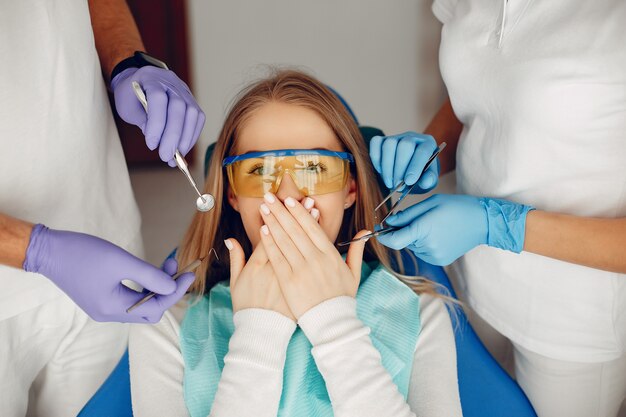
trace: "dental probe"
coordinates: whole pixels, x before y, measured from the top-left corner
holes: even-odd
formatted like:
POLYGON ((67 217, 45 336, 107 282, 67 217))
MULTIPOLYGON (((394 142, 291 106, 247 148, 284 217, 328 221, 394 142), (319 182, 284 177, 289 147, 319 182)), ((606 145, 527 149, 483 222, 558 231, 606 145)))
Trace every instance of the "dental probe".
MULTIPOLYGON (((195 260, 173 276, 172 277, 173 280, 177 280, 182 274, 193 271, 199 266, 200 266, 205 259, 210 255, 211 251, 215 252, 215 256, 217 257, 217 252, 212 247, 208 254, 201 258, 195 260)), ((146 302, 152 298, 157 294, 153 292, 151 292, 127 309, 126 312, 129 313, 133 310, 146 302)))
MULTIPOLYGON (((175 155, 175 160, 178 167, 183 173, 198 195, 199 196, 196 202, 196 206, 199 211, 205 212, 211 210, 214 206, 214 197, 210 194, 201 194, 194 180, 189 171, 187 162, 177 149, 175 155)), ((146 112, 147 114, 147 100, 144 92, 138 82, 132 81, 132 87, 135 94, 146 112)))

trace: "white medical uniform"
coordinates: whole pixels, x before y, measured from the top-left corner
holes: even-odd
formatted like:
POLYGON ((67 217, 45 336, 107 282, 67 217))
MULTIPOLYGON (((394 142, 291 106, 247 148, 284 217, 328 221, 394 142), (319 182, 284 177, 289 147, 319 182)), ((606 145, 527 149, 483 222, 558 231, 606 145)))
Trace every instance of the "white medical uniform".
MULTIPOLYGON (((614 218, 626 216, 626 2, 622 0, 587 1, 479 0, 435 0, 432 11, 443 24, 440 57, 441 71, 456 115, 464 126, 455 157, 458 193, 501 198, 534 206, 542 210, 589 217, 614 218)), ((475 312, 515 344, 517 377, 541 416, 614 416, 626 392, 626 275, 589 268, 525 252, 519 255, 482 245, 468 253, 452 266, 451 271, 475 312), (537 355, 552 364, 546 368, 529 371, 540 362, 529 358, 537 355), (593 382, 584 389, 574 387, 582 379, 593 382), (556 364, 572 363, 568 373, 556 364)))
MULTIPOLYGON (((139 212, 133 195, 119 139, 112 116, 95 47, 87 2, 83 0, 3 0, 0 5, 0 142, 3 153, 0 165, 0 212, 33 222, 40 222, 52 228, 79 231, 99 236, 117 244, 138 256, 142 255, 139 212)), ((103 381, 119 359, 127 342, 127 325, 93 322, 66 296, 43 276, 0 265, 0 415, 8 417, 29 415, 64 416, 75 415, 103 381)))

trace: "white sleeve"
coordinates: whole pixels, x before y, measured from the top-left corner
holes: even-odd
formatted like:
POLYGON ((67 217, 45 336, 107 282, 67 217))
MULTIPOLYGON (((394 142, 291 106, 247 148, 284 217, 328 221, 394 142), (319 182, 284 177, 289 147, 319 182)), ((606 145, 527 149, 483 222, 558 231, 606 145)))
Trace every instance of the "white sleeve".
POLYGON ((420 311, 421 329, 416 348, 409 387, 408 403, 413 411, 420 417, 453 417, 462 416, 458 385, 455 342, 449 315, 442 300, 428 295, 420 295, 420 311))
POLYGON ((295 322, 279 313, 262 309, 245 309, 234 314, 233 318, 235 329, 229 343, 229 349, 224 359, 224 366, 210 414, 211 417, 235 416, 248 417, 274 417, 278 414, 283 382, 283 370, 289 341, 296 327, 295 322))
MULTIPOLYGON (((282 391, 283 371, 288 343, 296 327, 292 320, 276 312, 258 309, 247 309, 233 315, 235 330, 229 342, 229 351, 224 359, 225 364, 212 407, 211 416, 276 416, 282 391)), ((133 415, 137 417, 163 415, 170 416, 189 416, 183 394, 184 361, 181 353, 179 340, 180 324, 169 310, 157 325, 132 325, 129 346, 131 388, 133 415)))
POLYGON ((154 325, 142 324, 135 324, 131 325, 129 340, 129 356, 131 391, 133 415, 137 417, 170 416, 189 416, 183 397, 183 378, 184 364, 179 345, 179 323, 171 312, 167 311, 159 323, 154 325))
POLYGON ((386 416, 403 417, 415 416, 398 390, 387 370, 382 365, 380 353, 373 345, 369 336, 370 330, 356 316, 356 299, 346 296, 341 296, 326 301, 309 310, 299 319, 298 323, 313 345, 312 354, 319 370, 325 381, 335 417, 382 417, 386 416))

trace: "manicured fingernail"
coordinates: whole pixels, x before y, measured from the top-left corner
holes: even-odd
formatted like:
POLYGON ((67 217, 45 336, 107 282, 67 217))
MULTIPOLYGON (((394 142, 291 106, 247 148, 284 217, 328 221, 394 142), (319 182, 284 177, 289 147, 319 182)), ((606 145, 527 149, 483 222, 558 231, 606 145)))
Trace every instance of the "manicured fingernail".
POLYGON ((224 243, 228 250, 230 251, 232 250, 234 246, 233 246, 232 242, 229 241, 231 240, 226 239, 228 240, 224 240, 224 243))
POLYGON ((275 197, 272 193, 268 192, 264 195, 265 202, 266 201, 269 203, 273 203, 276 201, 275 197))
POLYGON ((316 221, 319 218, 320 214, 319 210, 315 208, 314 207, 311 211, 311 214, 316 221))
POLYGON ((286 205, 289 207, 295 207, 296 204, 295 200, 291 197, 287 197, 284 202, 285 202, 285 206, 286 205))
POLYGON ((312 208, 314 204, 314 200, 312 198, 308 197, 307 196, 303 203, 303 206, 308 210, 312 208))
POLYGON ((260 208, 263 213, 267 215, 271 214, 270 213, 270 210, 268 206, 264 204, 261 204, 260 208))
MULTIPOLYGON (((366 238, 361 240, 360 243, 361 241, 364 245, 371 237, 368 237, 366 238)), ((368 235, 372 233, 371 231, 366 231, 362 234, 364 235, 368 235)))
POLYGON ((261 232, 266 235, 269 235, 269 229, 267 225, 263 225, 261 228, 261 232))

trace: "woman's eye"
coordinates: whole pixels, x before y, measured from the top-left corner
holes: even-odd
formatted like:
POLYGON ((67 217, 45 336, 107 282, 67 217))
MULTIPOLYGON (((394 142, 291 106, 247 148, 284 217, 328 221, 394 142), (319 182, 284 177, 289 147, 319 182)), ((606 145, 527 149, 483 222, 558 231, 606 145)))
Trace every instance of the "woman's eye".
POLYGON ((323 164, 319 163, 309 163, 307 167, 305 169, 310 172, 314 172, 319 173, 323 172, 327 169, 326 168, 323 164))
POLYGON ((265 167, 263 164, 259 164, 252 167, 248 170, 248 174, 251 175, 265 175, 265 167))

